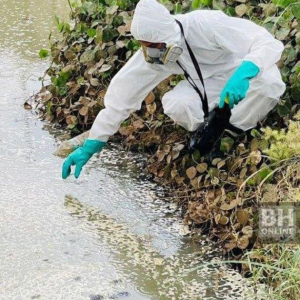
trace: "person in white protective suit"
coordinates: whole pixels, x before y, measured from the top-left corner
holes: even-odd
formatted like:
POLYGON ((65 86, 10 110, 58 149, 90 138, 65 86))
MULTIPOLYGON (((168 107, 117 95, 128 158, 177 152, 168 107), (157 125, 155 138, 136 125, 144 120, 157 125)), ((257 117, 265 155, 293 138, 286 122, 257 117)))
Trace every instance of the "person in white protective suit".
MULTIPOLYGON (((117 132, 122 122, 133 112, 140 109, 143 101, 149 93, 163 80, 173 74, 184 74, 182 67, 203 95, 206 91, 209 112, 217 106, 223 107, 227 98, 231 111, 230 124, 244 131, 256 126, 279 101, 280 97, 285 92, 285 85, 276 64, 280 58, 284 47, 282 43, 274 38, 267 30, 248 20, 234 17, 229 17, 221 11, 209 10, 197 10, 185 14, 171 15, 167 9, 155 0, 141 0, 137 5, 131 27, 131 32, 134 38, 140 41, 144 49, 138 50, 134 55, 114 77, 109 86, 104 100, 105 108, 98 115, 91 129, 89 137, 83 146, 71 153, 65 162, 63 168, 62 177, 66 178, 70 175, 72 165, 76 165, 75 178, 79 176, 82 168, 94 153, 99 152, 105 145, 109 137, 117 132), (154 49, 168 48, 175 45, 180 50, 177 55, 176 63, 150 63, 146 61, 145 55, 153 53, 154 49), (193 52, 202 73, 205 90, 196 70, 185 42, 185 37, 193 52), (184 37, 177 21, 183 25, 184 37)), ((164 112, 176 123, 190 131, 195 131, 204 120, 203 102, 198 93, 188 80, 182 80, 173 90, 168 92, 163 96, 162 101, 164 112)))

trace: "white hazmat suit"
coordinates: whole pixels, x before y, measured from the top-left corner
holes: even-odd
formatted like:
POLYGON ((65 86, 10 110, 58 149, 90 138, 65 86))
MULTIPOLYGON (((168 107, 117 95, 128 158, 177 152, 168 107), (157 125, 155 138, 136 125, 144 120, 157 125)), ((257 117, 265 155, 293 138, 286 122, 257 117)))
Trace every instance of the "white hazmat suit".
MULTIPOLYGON (((201 69, 205 84, 210 111, 218 105, 221 92, 226 83, 235 70, 244 60, 253 62, 260 70, 258 75, 250 81, 250 86, 246 96, 239 104, 235 105, 232 111, 231 124, 243 130, 247 130, 256 126, 278 102, 280 97, 286 90, 276 63, 280 58, 284 47, 282 43, 274 38, 267 30, 247 20, 228 16, 221 11, 205 10, 199 10, 188 13, 172 16, 165 7, 154 0, 141 0, 137 5, 131 27, 131 32, 135 39, 155 43, 176 44, 184 49, 179 60, 202 91, 202 87, 188 52, 181 32, 175 18, 182 23, 186 38, 192 49, 201 69)), ((141 49, 139 50, 113 78, 106 93, 104 101, 106 108, 99 113, 90 132, 89 139, 97 139, 104 142, 119 129, 120 125, 132 112, 141 108, 142 102, 148 94, 152 90, 163 80, 173 74, 183 74, 182 70, 176 65, 172 67, 167 67, 163 65, 153 65, 146 62, 141 49)), ((168 92, 163 96, 162 101, 164 112, 178 124, 190 131, 194 131, 203 121, 204 114, 199 96, 193 88, 187 81, 183 79, 173 90, 168 92)))

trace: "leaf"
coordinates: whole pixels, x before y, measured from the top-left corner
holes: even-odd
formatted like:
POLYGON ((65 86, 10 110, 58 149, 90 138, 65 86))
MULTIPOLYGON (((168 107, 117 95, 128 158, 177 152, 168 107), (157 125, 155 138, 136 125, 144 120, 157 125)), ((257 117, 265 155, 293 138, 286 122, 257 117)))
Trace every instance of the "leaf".
POLYGON ((181 14, 182 12, 182 5, 181 4, 177 2, 174 7, 174 13, 177 14, 181 14))
POLYGON ((72 65, 66 65, 68 66, 64 67, 62 71, 65 73, 71 72, 74 68, 74 66, 72 65))
POLYGON ((99 69, 99 73, 103 73, 111 69, 113 67, 111 65, 107 64, 103 64, 100 70, 99 69))
POLYGON ((119 130, 119 133, 122 135, 126 136, 130 136, 134 131, 134 127, 132 126, 121 126, 119 130))
POLYGON ((91 38, 95 37, 97 33, 96 29, 91 28, 87 30, 87 35, 91 38))
POLYGON ((195 167, 191 167, 187 169, 186 172, 187 175, 190 180, 193 179, 196 175, 197 171, 195 167))
POLYGON ((126 26, 122 25, 123 26, 119 26, 118 29, 117 29, 120 34, 121 35, 125 35, 127 30, 126 26))
POLYGON ((299 20, 300 20, 300 3, 296 3, 291 6, 291 10, 294 16, 299 20))
POLYGON ((250 226, 245 226, 242 230, 242 231, 246 236, 251 237, 252 237, 253 233, 253 228, 250 226))
POLYGON ((213 158, 212 165, 216 166, 221 160, 221 158, 215 158, 214 160, 213 158))
POLYGON ((47 58, 49 55, 49 51, 46 49, 41 49, 39 52, 39 57, 43 59, 47 58))
POLYGON ((241 17, 246 13, 248 9, 247 5, 243 4, 236 6, 235 9, 236 14, 240 17, 241 17))
POLYGON ((219 224, 224 225, 228 224, 229 220, 229 218, 225 216, 221 216, 218 222, 219 224))
POLYGON ((242 225, 244 225, 248 222, 249 218, 249 215, 247 211, 243 210, 239 210, 238 212, 237 210, 237 218, 238 222, 242 225))
POLYGON ((147 105, 148 105, 154 102, 155 100, 155 96, 153 92, 151 91, 147 96, 145 99, 146 106, 147 105))
POLYGON ((198 164, 196 167, 196 170, 200 173, 204 173, 207 169, 208 168, 208 164, 206 163, 200 163, 202 164, 198 164))
POLYGON ((157 151, 158 162, 162 162, 164 159, 166 155, 166 153, 164 151, 160 150, 157 151))
POLYGON ((116 30, 108 29, 104 29, 102 34, 102 38, 103 42, 107 42, 105 43, 112 41, 114 38, 115 37, 119 36, 119 32, 116 30))
POLYGON ((89 49, 88 49, 81 55, 80 60, 81 63, 85 63, 94 61, 95 57, 95 52, 93 50, 89 49))
POLYGON ((154 103, 147 105, 146 104, 147 110, 150 114, 154 114, 156 110, 156 104, 154 101, 154 103))
POLYGON ((249 244, 249 240, 248 236, 244 235, 242 237, 238 239, 237 243, 237 247, 244 250, 245 249, 247 248, 249 244))
POLYGON ((220 176, 219 175, 219 170, 216 168, 213 167, 209 168, 209 172, 208 170, 209 175, 216 177, 220 176))
POLYGON ((228 153, 231 149, 234 144, 234 140, 228 137, 224 137, 226 138, 221 139, 221 143, 220 150, 223 152, 228 153))
POLYGON ((72 60, 76 57, 75 53, 71 50, 69 49, 67 49, 64 53, 65 58, 71 61, 72 60))
POLYGON ((211 184, 215 186, 216 185, 218 185, 220 181, 218 177, 213 177, 212 181, 211 179, 211 184))
POLYGON ((264 164, 263 164, 261 169, 258 173, 258 177, 260 182, 264 180, 265 180, 266 183, 270 183, 268 182, 272 181, 273 177, 272 170, 269 168, 264 164))
POLYGON ((127 45, 122 41, 118 40, 116 43, 117 48, 123 48, 127 45))
POLYGON ((296 0, 272 0, 272 1, 274 4, 283 8, 286 8, 288 6, 292 3, 294 3, 298 1, 296 0))
POLYGON ((136 120, 133 124, 133 127, 136 129, 143 129, 145 126, 143 120, 144 119, 140 119, 136 120))
POLYGON ((258 5, 263 8, 263 13, 264 11, 265 16, 273 16, 276 12, 276 7, 273 3, 269 3, 265 4, 266 3, 262 3, 258 5))
POLYGON ((108 6, 106 10, 106 14, 111 15, 115 14, 117 11, 119 7, 118 5, 111 5, 113 6, 108 6))
POLYGON ((192 5, 191 5, 193 9, 197 9, 200 8, 201 4, 201 0, 193 0, 192 3, 192 5))
POLYGON ((243 179, 245 176, 248 170, 247 167, 245 167, 240 171, 239 178, 243 179))
POLYGON ((254 151, 251 152, 249 158, 250 156, 250 160, 251 164, 256 165, 258 165, 262 158, 261 156, 261 152, 258 150, 254 151))
POLYGON ((172 150, 175 151, 179 151, 179 152, 184 149, 185 145, 183 144, 176 144, 173 148, 172 150))
POLYGON ((281 29, 277 30, 275 35, 277 39, 281 41, 285 40, 285 39, 288 35, 290 31, 290 29, 288 28, 282 28, 284 27, 280 28, 281 29))
POLYGON ((81 96, 79 99, 79 101, 82 105, 83 103, 83 106, 87 106, 90 102, 90 98, 85 97, 81 96))
POLYGON ((211 6, 212 5, 212 1, 214 0, 201 0, 201 3, 206 6, 211 6))
POLYGON ((100 98, 104 98, 107 91, 108 90, 104 89, 102 90, 98 93, 98 97, 100 98))
POLYGON ((95 87, 96 87, 100 85, 100 83, 99 79, 95 78, 91 78, 90 81, 91 85, 95 87))
POLYGON ((88 108, 89 107, 85 106, 83 107, 79 110, 79 114, 83 116, 86 116, 88 113, 88 108))
POLYGON ((226 211, 231 210, 237 206, 238 205, 238 201, 235 199, 231 201, 230 204, 225 203, 222 205, 221 205, 220 209, 226 211))
POLYGON ((226 164, 225 160, 222 160, 218 162, 217 167, 219 169, 220 169, 226 164))
POLYGON ((224 247, 228 250, 226 251, 230 251, 235 248, 237 244, 235 240, 231 240, 224 245, 224 247))
POLYGON ((75 125, 79 122, 78 121, 77 117, 72 115, 68 115, 66 118, 66 123, 69 125, 75 125))

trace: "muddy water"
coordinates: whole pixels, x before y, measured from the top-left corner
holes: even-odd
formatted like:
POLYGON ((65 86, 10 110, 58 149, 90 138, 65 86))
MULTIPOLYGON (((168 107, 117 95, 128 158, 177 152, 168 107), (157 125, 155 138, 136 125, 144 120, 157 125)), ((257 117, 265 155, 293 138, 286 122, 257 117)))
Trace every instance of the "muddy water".
POLYGON ((67 18, 68 14, 67 0, 1 0, 0 55, 0 242, 0 300, 46 299, 52 300, 149 299, 250 299, 247 284, 238 274, 223 267, 202 268, 194 271, 195 266, 211 260, 217 253, 209 243, 204 241, 197 243, 187 236, 185 227, 180 223, 179 212, 175 205, 162 201, 160 188, 139 176, 139 164, 142 159, 129 153, 106 149, 87 166, 79 180, 70 179, 63 181, 60 177, 61 159, 52 155, 57 146, 57 141, 49 131, 49 126, 39 121, 34 113, 23 110, 22 103, 40 87, 39 79, 48 63, 38 59, 37 53, 40 48, 47 47, 49 32, 55 27, 54 14, 67 18))

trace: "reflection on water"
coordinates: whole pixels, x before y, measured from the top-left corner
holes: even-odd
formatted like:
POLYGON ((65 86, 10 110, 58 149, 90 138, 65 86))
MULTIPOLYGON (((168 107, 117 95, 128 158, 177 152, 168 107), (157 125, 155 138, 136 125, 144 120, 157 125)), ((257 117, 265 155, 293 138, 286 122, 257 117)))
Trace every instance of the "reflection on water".
MULTIPOLYGON (((149 295, 156 296, 152 299, 234 299, 241 291, 241 286, 237 287, 234 291, 231 287, 240 279, 239 275, 232 271, 221 268, 215 270, 206 268, 192 271, 195 266, 203 264, 207 260, 212 258, 213 252, 207 244, 202 246, 193 244, 191 240, 181 241, 176 252, 172 255, 167 256, 162 254, 157 248, 153 247, 152 234, 140 236, 134 234, 125 226, 119 223, 115 220, 100 212, 97 208, 87 206, 71 196, 66 196, 65 204, 67 209, 72 216, 80 219, 83 224, 98 234, 100 240, 108 246, 114 258, 114 264, 117 264, 124 274, 128 276, 134 283, 139 290, 149 295)), ((179 236, 176 237, 180 240, 179 236)))
POLYGON ((249 299, 245 281, 235 272, 219 267, 204 268, 191 272, 187 271, 217 255, 208 242, 195 243, 180 234, 185 229, 180 221, 177 207, 160 199, 161 189, 154 184, 140 178, 138 169, 140 158, 125 152, 106 149, 87 166, 79 180, 70 179, 63 181, 60 176, 61 159, 52 155, 58 144, 50 133, 42 129, 44 124, 37 120, 35 114, 22 108, 22 103, 41 87, 37 79, 44 71, 48 63, 37 59, 37 50, 48 45, 48 34, 55 25, 54 15, 68 16, 67 0, 1 0, 0 53, 0 171, 0 179, 0 299, 11 300, 35 299, 64 300, 135 299, 203 299, 208 300, 249 299))

